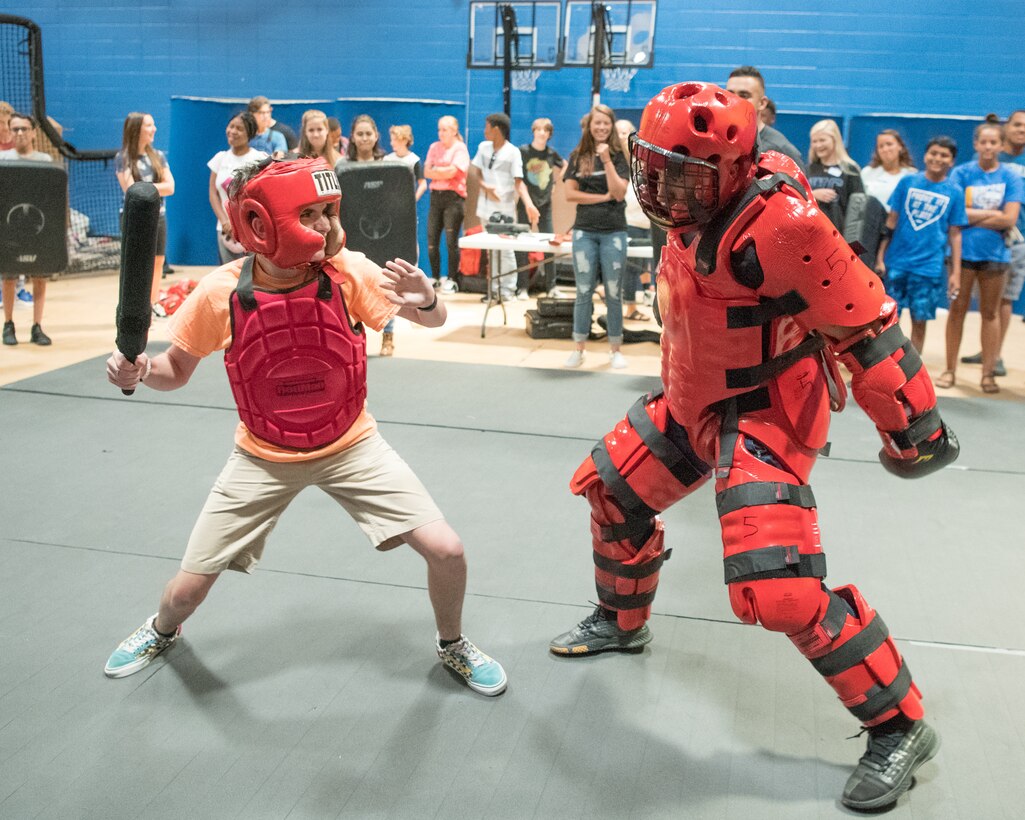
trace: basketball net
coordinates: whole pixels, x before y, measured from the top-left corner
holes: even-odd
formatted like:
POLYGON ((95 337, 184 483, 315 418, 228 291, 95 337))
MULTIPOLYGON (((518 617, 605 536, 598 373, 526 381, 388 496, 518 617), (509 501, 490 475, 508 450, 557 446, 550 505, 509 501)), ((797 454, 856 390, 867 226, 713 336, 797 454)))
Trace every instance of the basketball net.
POLYGON ((617 68, 604 69, 602 73, 603 74, 604 88, 609 91, 620 92, 628 92, 633 78, 637 73, 638 69, 634 68, 615 67, 617 68))
POLYGON ((536 91, 536 83, 541 74, 541 70, 531 69, 525 69, 523 70, 513 70, 511 73, 512 90, 520 92, 532 92, 536 91))

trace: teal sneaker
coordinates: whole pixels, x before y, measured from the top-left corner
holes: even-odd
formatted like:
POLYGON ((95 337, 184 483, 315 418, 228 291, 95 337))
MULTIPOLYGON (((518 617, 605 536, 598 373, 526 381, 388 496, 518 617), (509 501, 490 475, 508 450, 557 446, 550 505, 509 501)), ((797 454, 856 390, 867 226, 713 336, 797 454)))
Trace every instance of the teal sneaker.
POLYGON ((156 613, 120 644, 107 661, 104 671, 105 675, 112 678, 118 678, 128 676, 143 669, 160 654, 173 644, 181 633, 181 624, 176 628, 173 636, 165 637, 157 633, 154 626, 156 613))
POLYGON ((443 664, 460 675, 472 690, 487 696, 495 696, 501 694, 507 687, 507 676, 501 664, 482 652, 471 642, 463 636, 456 642, 442 648, 440 644, 440 636, 436 636, 436 650, 443 664))

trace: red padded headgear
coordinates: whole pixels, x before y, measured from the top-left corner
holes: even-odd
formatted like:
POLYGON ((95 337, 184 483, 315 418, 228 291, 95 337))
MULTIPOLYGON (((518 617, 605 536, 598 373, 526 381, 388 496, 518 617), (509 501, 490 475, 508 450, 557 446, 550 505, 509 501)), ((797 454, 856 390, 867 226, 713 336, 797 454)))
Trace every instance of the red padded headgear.
POLYGON ((340 201, 341 193, 337 177, 322 158, 273 162, 246 183, 242 190, 228 199, 227 209, 234 237, 246 250, 264 255, 275 265, 282 268, 293 268, 310 262, 317 253, 325 248, 325 238, 319 233, 301 224, 299 217, 304 207, 314 204, 340 201), (252 220, 259 216, 263 226, 263 237, 253 231, 252 220))
POLYGON ((639 203, 651 221, 667 229, 694 230, 708 223, 717 212, 748 186, 754 165, 757 130, 755 108, 748 102, 711 83, 685 82, 664 88, 644 109, 638 132, 631 136, 632 179, 639 203))

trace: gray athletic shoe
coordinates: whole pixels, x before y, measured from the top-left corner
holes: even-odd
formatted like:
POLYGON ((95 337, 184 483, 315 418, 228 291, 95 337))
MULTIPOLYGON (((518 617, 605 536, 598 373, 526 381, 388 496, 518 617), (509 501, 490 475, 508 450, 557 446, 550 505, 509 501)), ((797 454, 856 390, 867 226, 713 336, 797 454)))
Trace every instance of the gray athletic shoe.
MULTIPOLYGON (((960 360, 964 364, 982 364, 982 352, 972 355, 962 356, 960 360)), ((994 368, 993 375, 997 377, 1006 377, 1007 373, 1003 360, 1000 357, 996 362, 994 368)))
POLYGON ((875 810, 894 803, 912 786, 914 772, 937 753, 941 742, 938 734, 924 721, 918 720, 910 728, 868 736, 867 749, 846 784, 842 799, 844 805, 857 810, 875 810))
POLYGON ((551 652, 558 655, 571 656, 591 655, 607 651, 638 652, 652 640, 652 634, 646 624, 638 629, 627 631, 619 628, 614 616, 610 619, 607 610, 597 605, 594 612, 569 631, 558 636, 552 640, 549 647, 551 652))

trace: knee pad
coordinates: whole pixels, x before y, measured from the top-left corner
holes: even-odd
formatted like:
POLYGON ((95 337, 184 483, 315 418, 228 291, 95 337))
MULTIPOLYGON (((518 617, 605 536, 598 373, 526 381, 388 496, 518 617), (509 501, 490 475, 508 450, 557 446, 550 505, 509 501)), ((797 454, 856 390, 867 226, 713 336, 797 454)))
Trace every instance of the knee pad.
POLYGON ((921 719, 924 713, 919 692, 881 617, 866 603, 855 586, 846 586, 830 590, 823 586, 820 610, 814 622, 808 628, 790 635, 791 640, 833 688, 844 706, 866 726, 879 724, 901 713, 913 720, 921 719))
POLYGON ((745 623, 759 623, 768 630, 789 633, 805 628, 819 612, 822 580, 826 574, 826 565, 819 541, 815 499, 809 485, 802 484, 756 441, 738 436, 730 456, 728 474, 717 483, 716 503, 722 530, 724 557, 724 578, 735 614, 745 623))
POLYGON ((671 420, 662 394, 653 394, 639 400, 615 429, 597 444, 573 477, 571 488, 574 494, 584 495, 591 506, 591 532, 598 598, 603 606, 618 613, 618 625, 624 629, 638 629, 649 617, 661 566, 671 553, 664 549, 663 525, 657 514, 701 485, 711 470, 691 449, 685 431, 671 420))

